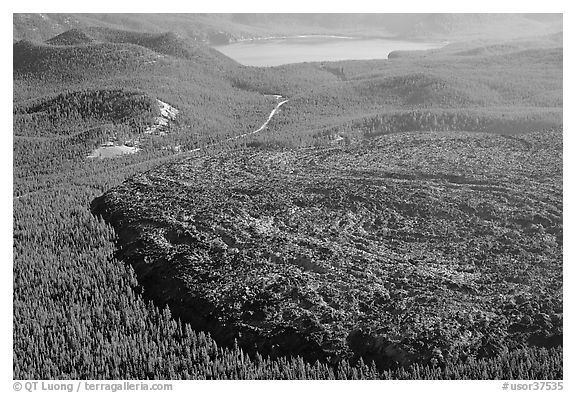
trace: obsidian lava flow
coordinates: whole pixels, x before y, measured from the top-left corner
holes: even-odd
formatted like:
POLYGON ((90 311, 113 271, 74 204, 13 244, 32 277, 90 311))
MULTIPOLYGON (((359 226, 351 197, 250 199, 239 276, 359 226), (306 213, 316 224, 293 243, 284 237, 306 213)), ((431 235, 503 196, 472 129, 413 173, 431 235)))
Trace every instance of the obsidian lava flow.
POLYGON ((218 342, 229 346, 235 341, 248 352, 274 356, 299 355, 309 360, 363 359, 384 368, 416 362, 442 362, 454 357, 491 356, 507 347, 562 345, 562 133, 548 131, 511 137, 468 133, 411 133, 383 136, 357 145, 287 150, 246 149, 204 156, 171 163, 132 178, 93 201, 92 210, 112 225, 118 234, 118 257, 133 266, 146 295, 160 305, 169 305, 172 314, 198 329, 209 331, 218 342))

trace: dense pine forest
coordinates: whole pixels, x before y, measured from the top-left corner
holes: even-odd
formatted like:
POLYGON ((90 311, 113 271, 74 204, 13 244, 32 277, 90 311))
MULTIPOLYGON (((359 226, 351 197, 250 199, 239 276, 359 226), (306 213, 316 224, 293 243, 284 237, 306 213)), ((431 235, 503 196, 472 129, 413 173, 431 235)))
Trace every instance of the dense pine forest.
MULTIPOLYGON (((561 295, 543 307, 519 300, 510 307, 533 307, 539 310, 520 312, 532 319, 524 325, 535 326, 534 317, 550 337, 537 344, 527 342, 486 352, 484 356, 459 356, 449 361, 426 360, 383 367, 368 358, 346 358, 325 363, 296 356, 272 356, 248 351, 236 343, 217 343, 208 332, 194 329, 164 305, 150 299, 132 266, 118 255, 118 230, 89 208, 93 200, 136 175, 180 160, 221 155, 230 151, 283 152, 301 148, 337 148, 365 144, 390 134, 456 131, 511 135, 547 130, 560 138, 555 151, 561 151, 562 117, 562 36, 546 36, 530 42, 512 40, 503 45, 467 44, 424 53, 397 53, 389 60, 298 64, 267 68, 242 66, 201 42, 172 33, 141 33, 100 26, 66 31, 49 39, 20 40, 13 44, 13 136, 14 170, 13 231, 14 379, 563 379, 561 281, 553 289, 561 295), (138 152, 105 159, 88 157, 94 149, 107 145, 138 146, 138 152), (261 133, 236 138, 259 128, 279 102, 274 94, 288 100, 261 133), (177 115, 163 118, 162 102, 178 110, 177 115), (160 120, 162 132, 150 132, 160 120)), ((550 260, 562 269, 562 219, 543 223, 550 243, 546 260, 530 262, 546 264, 550 260)), ((550 185, 550 193, 562 191, 560 167, 560 184, 550 185)))

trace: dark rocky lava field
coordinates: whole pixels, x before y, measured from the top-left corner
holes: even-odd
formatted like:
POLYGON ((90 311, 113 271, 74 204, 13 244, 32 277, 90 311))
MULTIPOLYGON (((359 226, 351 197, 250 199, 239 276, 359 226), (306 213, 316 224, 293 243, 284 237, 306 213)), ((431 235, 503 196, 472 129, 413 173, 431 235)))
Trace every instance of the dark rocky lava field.
POLYGON ((190 323, 193 328, 209 331, 220 345, 233 345, 235 340, 244 351, 272 356, 299 355, 310 361, 321 360, 334 363, 342 359, 372 361, 382 370, 416 363, 441 365, 450 361, 494 356, 504 348, 547 347, 562 345, 562 130, 545 131, 512 136, 463 132, 413 132, 373 137, 353 145, 281 150, 249 148, 189 158, 139 174, 93 201, 91 210, 112 225, 118 235, 118 257, 134 267, 142 293, 157 304, 169 306, 173 316, 190 323))

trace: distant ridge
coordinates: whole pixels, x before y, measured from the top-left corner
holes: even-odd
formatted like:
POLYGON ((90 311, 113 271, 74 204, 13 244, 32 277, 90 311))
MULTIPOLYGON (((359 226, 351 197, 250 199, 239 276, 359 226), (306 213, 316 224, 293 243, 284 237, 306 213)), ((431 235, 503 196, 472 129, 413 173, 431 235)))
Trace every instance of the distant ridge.
POLYGON ((54 45, 70 45, 68 46, 87 44, 98 42, 121 44, 132 44, 147 48, 161 54, 187 59, 199 59, 206 57, 213 59, 216 58, 221 61, 227 58, 218 52, 200 43, 194 43, 173 32, 155 33, 148 33, 126 30, 115 29, 103 27, 91 27, 82 29, 72 29, 58 35, 46 41, 47 44, 54 45))
POLYGON ((171 62, 170 58, 191 61, 209 73, 228 71, 240 67, 238 63, 204 44, 192 41, 172 32, 156 33, 146 33, 102 27, 93 27, 89 28, 75 28, 62 33, 43 42, 28 40, 22 40, 13 44, 13 57, 14 73, 29 74, 35 77, 42 75, 61 78, 84 79, 85 75, 102 72, 120 74, 126 71, 152 67, 157 62, 171 62))
POLYGON ((428 38, 458 40, 463 38, 470 39, 490 36, 494 38, 508 38, 556 33, 562 29, 562 14, 266 14, 256 14, 13 14, 13 41, 24 39, 43 41, 71 29, 82 29, 96 27, 136 31, 150 33, 173 31, 189 40, 216 45, 246 39, 279 35, 304 34, 327 34, 342 33, 368 36, 399 36, 420 39, 428 38))
POLYGON ((76 45, 93 43, 94 39, 90 37, 83 31, 79 29, 71 29, 52 38, 45 42, 52 45, 76 45))

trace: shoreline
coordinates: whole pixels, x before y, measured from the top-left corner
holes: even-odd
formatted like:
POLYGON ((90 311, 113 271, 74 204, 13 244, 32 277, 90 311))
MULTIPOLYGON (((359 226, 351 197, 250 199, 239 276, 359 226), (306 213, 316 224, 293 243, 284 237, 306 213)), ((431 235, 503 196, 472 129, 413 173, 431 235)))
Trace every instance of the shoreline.
POLYGON ((363 35, 342 35, 320 34, 303 34, 301 35, 270 36, 247 38, 242 38, 231 40, 226 44, 209 44, 210 47, 215 48, 224 47, 236 44, 255 43, 266 41, 283 40, 287 40, 315 38, 321 38, 339 40, 371 40, 402 41, 420 43, 440 44, 445 45, 449 44, 450 41, 443 39, 430 39, 406 37, 396 35, 396 36, 363 35))

